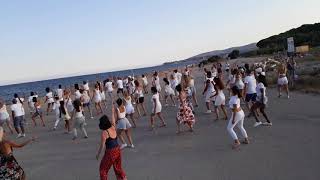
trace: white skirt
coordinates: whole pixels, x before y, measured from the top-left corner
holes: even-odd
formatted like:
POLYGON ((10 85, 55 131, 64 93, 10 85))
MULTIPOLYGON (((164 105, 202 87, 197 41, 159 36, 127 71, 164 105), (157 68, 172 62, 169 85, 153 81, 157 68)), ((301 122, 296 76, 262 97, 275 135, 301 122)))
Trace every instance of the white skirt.
POLYGON ((132 104, 130 104, 125 107, 126 109, 126 114, 128 114, 129 115, 134 113, 135 111, 135 110, 132 104))
POLYGON ((287 77, 281 77, 283 78, 278 78, 278 85, 287 85, 288 84, 288 80, 287 77))
POLYGON ((152 110, 152 111, 154 114, 160 113, 162 110, 162 105, 160 104, 158 104, 155 110, 155 112, 153 112, 154 110, 154 106, 152 110))
POLYGON ((225 96, 223 92, 219 93, 216 97, 215 102, 215 106, 218 106, 225 105, 225 96))
POLYGON ((106 100, 105 92, 101 92, 101 100, 104 100, 102 101, 106 100))

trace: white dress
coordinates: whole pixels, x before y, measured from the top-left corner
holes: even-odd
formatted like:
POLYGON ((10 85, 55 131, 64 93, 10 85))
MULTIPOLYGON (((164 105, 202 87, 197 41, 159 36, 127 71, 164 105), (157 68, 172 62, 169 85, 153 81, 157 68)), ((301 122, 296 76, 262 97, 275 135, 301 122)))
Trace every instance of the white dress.
POLYGON ((225 105, 225 96, 223 92, 223 90, 219 90, 218 88, 218 92, 216 93, 218 93, 215 100, 215 106, 218 106, 225 105))
POLYGON ((165 94, 166 96, 170 96, 175 94, 175 92, 172 88, 170 84, 169 85, 165 85, 165 94))
POLYGON ((215 98, 211 98, 215 93, 214 85, 213 82, 213 78, 211 81, 211 77, 210 79, 207 80, 210 80, 210 85, 209 83, 208 88, 206 92, 205 93, 205 100, 206 102, 210 102, 215 100, 215 98))
POLYGON ((101 96, 100 90, 95 89, 94 92, 95 93, 94 96, 94 102, 97 103, 101 102, 102 99, 101 96))
POLYGON ((156 114, 161 112, 162 108, 162 106, 160 100, 159 93, 155 94, 152 96, 153 109, 152 107, 152 113, 156 114), (156 110, 155 107, 155 105, 156 106, 156 110), (154 101, 155 99, 155 103, 154 101), (155 108, 155 112, 154 111, 155 108))
POLYGON ((48 105, 49 104, 54 103, 53 94, 54 93, 50 92, 46 94, 47 100, 48 105))

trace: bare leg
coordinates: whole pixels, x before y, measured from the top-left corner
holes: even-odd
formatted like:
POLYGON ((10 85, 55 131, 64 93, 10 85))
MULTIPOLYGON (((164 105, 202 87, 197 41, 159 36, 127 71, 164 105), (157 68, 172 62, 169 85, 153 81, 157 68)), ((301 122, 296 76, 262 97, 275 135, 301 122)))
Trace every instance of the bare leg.
POLYGON ((287 83, 286 85, 284 85, 285 90, 287 94, 288 99, 289 97, 289 88, 287 83))
POLYGON ((44 120, 42 115, 40 115, 41 123, 42 121, 42 126, 45 127, 45 125, 44 120))
POLYGON ((180 134, 181 133, 181 129, 180 124, 177 118, 176 120, 177 128, 177 132, 175 133, 180 134))
POLYGON ((142 108, 144 112, 144 115, 142 116, 146 116, 147 113, 146 112, 145 104, 143 102, 142 104, 142 108))
POLYGON ((151 115, 150 122, 152 131, 154 128, 154 119, 155 115, 151 115))
POLYGON ((173 95, 170 95, 171 100, 173 104, 173 106, 177 106, 176 105, 173 95))
POLYGON ((215 106, 214 108, 216 115, 216 120, 219 120, 219 113, 218 106, 215 106))
POLYGON ((136 128, 137 127, 136 122, 136 120, 134 118, 134 114, 133 113, 129 115, 131 120, 132 120, 133 126, 133 128, 136 128))
POLYGON ((14 130, 12 126, 8 120, 6 123, 12 135, 14 132, 14 130))
POLYGON ((224 105, 221 105, 221 108, 225 116, 225 120, 228 120, 227 113, 226 109, 224 105))
POLYGON ((282 87, 281 85, 278 85, 278 97, 281 97, 281 93, 282 87))
POLYGON ((210 111, 210 102, 206 102, 206 106, 208 111, 210 111))
POLYGON ((117 133, 120 140, 122 144, 126 144, 126 143, 122 135, 122 134, 124 130, 117 130, 117 133))
POLYGON ((127 129, 126 131, 125 129, 125 133, 128 140, 131 146, 132 145, 133 145, 132 137, 131 134, 130 129, 127 129))
POLYGON ((193 92, 192 96, 194 103, 195 101, 195 106, 198 107, 198 103, 197 99, 196 94, 197 93, 193 92))
POLYGON ((33 115, 32 118, 33 124, 34 122, 34 127, 36 127, 37 126, 35 118, 37 117, 33 115))
POLYGON ((166 124, 163 117, 161 113, 157 113, 157 114, 160 119, 162 123, 161 127, 165 127, 166 125, 166 124))

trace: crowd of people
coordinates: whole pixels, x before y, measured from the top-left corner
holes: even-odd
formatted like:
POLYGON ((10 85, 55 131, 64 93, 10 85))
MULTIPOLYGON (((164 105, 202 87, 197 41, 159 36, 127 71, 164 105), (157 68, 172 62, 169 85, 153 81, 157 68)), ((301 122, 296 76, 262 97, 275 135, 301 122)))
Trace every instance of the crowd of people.
MULTIPOLYGON (((205 113, 212 113, 212 104, 216 120, 220 119, 222 112, 224 121, 230 119, 226 125, 227 130, 234 142, 231 148, 236 149, 242 144, 250 144, 247 132, 243 125, 245 117, 253 116, 256 121, 253 127, 273 125, 265 110, 268 103, 266 73, 265 67, 261 66, 245 64, 241 65, 215 63, 209 68, 203 68, 204 78, 203 100, 197 100, 197 89, 203 89, 196 86, 192 70, 187 67, 179 72, 177 69, 172 72, 164 74, 160 77, 159 72, 155 72, 148 78, 147 74, 140 77, 116 77, 108 78, 102 82, 98 81, 91 86, 85 81, 81 84, 74 84, 74 89, 63 89, 60 84, 55 91, 49 87, 45 88, 46 95, 42 98, 32 91, 27 101, 15 94, 9 109, 11 113, 11 118, 4 101, 0 100, 0 136, 1 170, 0 178, 9 179, 16 177, 23 179, 24 173, 12 155, 12 148, 22 147, 35 139, 34 137, 30 140, 20 144, 5 140, 5 133, 3 128, 5 124, 11 134, 17 133, 17 138, 25 138, 25 102, 31 117, 34 127, 38 126, 38 120, 44 128, 46 116, 53 112, 55 116, 55 123, 51 130, 58 130, 60 121, 64 123, 64 130, 66 134, 72 134, 72 140, 78 139, 78 130, 82 131, 83 138, 89 138, 86 130, 87 119, 99 118, 99 127, 101 131, 101 143, 96 157, 99 159, 101 152, 105 149, 105 153, 100 165, 100 179, 107 179, 109 170, 112 165, 118 179, 127 179, 121 165, 121 148, 135 148, 132 136, 132 129, 138 126, 138 118, 148 115, 145 99, 145 95, 151 93, 150 129, 155 130, 156 119, 160 120, 160 128, 167 126, 166 120, 162 112, 163 106, 171 106, 177 108, 176 120, 177 134, 182 133, 181 126, 184 125, 193 133, 200 101, 207 107, 205 113), (240 130, 244 141, 240 141, 234 130, 236 125, 240 130), (112 111, 111 116, 106 116, 109 103, 112 111), (14 171, 8 166, 12 162, 16 163, 14 171), (262 123, 259 118, 261 113, 266 122, 262 123), (231 110, 231 114, 227 114, 227 106, 231 110), (246 110, 248 114, 244 115, 246 110), (229 103, 225 102, 229 99, 229 103), (96 113, 94 114, 93 107, 96 113)), ((288 81, 285 62, 278 67, 278 85, 279 96, 280 98, 284 89, 289 99, 288 81)))

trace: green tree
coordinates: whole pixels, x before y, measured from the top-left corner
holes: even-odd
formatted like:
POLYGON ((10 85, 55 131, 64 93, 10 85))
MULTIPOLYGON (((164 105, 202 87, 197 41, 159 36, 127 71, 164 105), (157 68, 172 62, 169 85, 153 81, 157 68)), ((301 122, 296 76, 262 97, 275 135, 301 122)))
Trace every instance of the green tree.
POLYGON ((240 53, 240 51, 236 49, 237 50, 234 50, 230 53, 229 53, 228 57, 231 59, 235 59, 239 57, 240 53))

